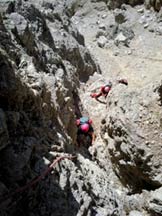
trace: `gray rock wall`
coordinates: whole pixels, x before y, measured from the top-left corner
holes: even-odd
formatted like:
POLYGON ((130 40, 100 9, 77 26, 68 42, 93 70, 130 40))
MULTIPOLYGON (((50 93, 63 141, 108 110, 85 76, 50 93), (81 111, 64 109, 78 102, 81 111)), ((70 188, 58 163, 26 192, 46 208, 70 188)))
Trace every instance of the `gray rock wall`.
POLYGON ((144 0, 108 0, 107 3, 107 4, 110 9, 114 9, 119 7, 123 4, 125 4, 123 3, 129 4, 133 6, 135 6, 135 5, 144 3, 144 0))
MULTIPOLYGON (((85 82, 95 71, 101 73, 100 69, 85 46, 85 40, 70 19, 75 13, 80 8, 85 4, 89 5, 88 11, 91 11, 91 4, 96 4, 102 11, 107 5, 112 9, 119 7, 124 3, 134 5, 143 3, 143 1, 103 1, 107 4, 100 4, 96 1, 79 1, 75 0, 61 1, 53 0, 8 1, 2 0, 0 5, 0 136, 0 215, 17 215, 42 216, 46 215, 89 216, 97 215, 104 216, 146 215, 146 210, 149 215, 161 214, 161 184, 162 180, 161 169, 162 163, 161 158, 161 106, 162 100, 161 83, 157 83, 153 86, 148 86, 141 91, 130 91, 124 86, 119 86, 111 91, 111 95, 107 104, 108 113, 102 126, 101 135, 107 145, 101 147, 100 143, 88 150, 84 148, 74 152, 79 154, 76 161, 62 161, 52 172, 36 185, 22 193, 11 193, 42 173, 56 157, 73 152, 76 139, 75 117, 81 115, 79 93, 80 81, 85 82), (118 180, 114 179, 109 159, 109 153, 115 172, 123 184, 122 190, 118 180), (116 180, 119 184, 115 185, 116 180), (136 194, 129 196, 130 193, 136 194)), ((115 20, 119 25, 127 21, 120 10, 115 13, 115 20)), ((147 7, 153 6, 156 10, 160 10, 161 1, 147 1, 147 7)), ((135 36, 133 32, 118 28, 129 35, 124 36, 131 40, 135 36)), ((117 40, 121 41, 123 36, 118 34, 117 40)), ((111 38, 111 32, 108 28, 109 35, 111 38)), ((113 29, 112 36, 116 36, 113 29)), ((100 25, 101 30, 105 27, 100 25)))
POLYGON ((136 91, 132 92, 124 86, 119 86, 114 90, 113 90, 108 102, 108 107, 109 111, 107 117, 106 116, 107 121, 102 128, 103 133, 103 138, 108 142, 108 147, 111 157, 112 161, 115 165, 114 167, 115 171, 121 179, 124 184, 129 186, 131 191, 140 191, 141 189, 145 189, 152 190, 161 186, 161 168, 162 164, 161 157, 161 127, 160 129, 161 116, 160 118, 161 112, 160 97, 159 92, 161 92, 160 88, 161 84, 160 83, 153 86, 148 86, 141 91, 140 92, 136 91), (120 92, 120 96, 119 96, 118 92, 120 92), (104 138, 108 136, 108 138, 104 138))
MULTIPOLYGON (((76 138, 76 131, 75 120, 76 116, 74 95, 77 94, 80 80, 85 81, 92 74, 96 71, 100 72, 99 68, 95 63, 92 57, 84 45, 84 38, 70 22, 68 15, 66 16, 64 4, 53 1, 0 1, 0 8, 0 76, 0 132, 1 136, 0 141, 0 181, 2 193, 0 199, 2 202, 3 196, 21 186, 40 173, 47 167, 42 159, 52 149, 63 151, 73 151, 76 138)), ((18 211, 17 205, 11 207, 7 210, 8 204, 16 198, 11 197, 4 203, 1 203, 1 214, 9 215, 20 214, 24 214, 25 207, 23 197, 20 196, 22 208, 18 211)), ((37 209, 35 215, 44 215, 43 209, 37 209)), ((27 215, 32 215, 32 208, 28 207, 27 215)), ((53 210, 48 209, 48 215, 53 210)), ((38 187, 38 195, 40 191, 38 187)), ((43 200, 43 194, 41 199, 43 200)))
POLYGON ((150 9, 148 8, 153 7, 156 11, 160 11, 162 5, 162 1, 160 0, 145 0, 145 4, 146 8, 150 9))
POLYGON ((137 5, 142 4, 144 3, 147 9, 151 8, 152 6, 156 11, 160 11, 162 5, 162 1, 160 0, 108 0, 104 1, 107 5, 109 9, 113 9, 118 8, 122 6, 122 4, 131 4, 129 5, 134 6, 137 5))

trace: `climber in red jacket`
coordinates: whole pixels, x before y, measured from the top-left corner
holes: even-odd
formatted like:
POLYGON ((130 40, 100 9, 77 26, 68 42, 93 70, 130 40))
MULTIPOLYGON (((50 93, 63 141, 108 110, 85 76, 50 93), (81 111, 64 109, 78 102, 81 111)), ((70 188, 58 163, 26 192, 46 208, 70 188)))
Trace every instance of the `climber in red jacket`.
POLYGON ((93 93, 90 95, 91 97, 96 99, 100 97, 100 96, 104 96, 106 98, 108 94, 112 87, 112 83, 110 81, 109 83, 103 86, 101 86, 100 91, 99 93, 93 93))
MULTIPOLYGON (((99 93, 92 93, 90 96, 93 98, 97 99, 101 96, 104 96, 106 98, 112 87, 112 82, 109 82, 109 83, 103 86, 102 85, 99 93)), ((128 81, 125 79, 121 79, 117 80, 117 83, 119 83, 123 84, 128 85, 128 81)))

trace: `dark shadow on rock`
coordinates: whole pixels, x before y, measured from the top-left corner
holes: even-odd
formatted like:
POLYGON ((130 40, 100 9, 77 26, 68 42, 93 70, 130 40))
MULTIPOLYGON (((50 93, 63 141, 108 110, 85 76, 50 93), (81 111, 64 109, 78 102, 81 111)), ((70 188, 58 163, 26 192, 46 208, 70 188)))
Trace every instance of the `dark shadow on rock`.
POLYGON ((80 154, 86 159, 92 160, 92 155, 89 153, 88 148, 87 148, 83 146, 78 148, 74 151, 78 154, 79 153, 80 154))
POLYGON ((162 85, 160 85, 159 89, 158 87, 158 92, 160 99, 159 99, 161 107, 162 105, 162 85))
POLYGON ((69 181, 70 176, 70 172, 68 171, 66 172, 66 176, 64 177, 68 180, 66 180, 66 185, 63 191, 58 183, 60 181, 60 177, 61 167, 59 171, 55 170, 54 169, 54 173, 52 176, 48 175, 45 180, 42 181, 42 184, 40 184, 38 190, 37 188, 37 193, 35 196, 36 201, 37 199, 37 204, 32 206, 32 210, 31 208, 30 211, 35 212, 35 215, 41 215, 41 212, 39 212, 42 206, 47 210, 46 213, 47 216, 55 215, 56 216, 68 215, 71 216, 76 216, 78 211, 80 207, 79 203, 77 202, 72 193, 70 185, 70 179, 69 181))
POLYGON ((106 105, 106 102, 104 101, 99 100, 101 99, 96 98, 97 101, 101 103, 106 105))
MULTIPOLYGON (((54 170, 54 174, 51 175, 50 173, 43 178, 41 180, 31 187, 27 188, 24 192, 20 193, 16 193, 14 196, 10 197, 10 205, 5 209, 1 208, 1 211, 4 212, 4 215, 13 216, 17 215, 18 216, 28 216, 32 214, 36 216, 42 216, 44 215, 49 216, 53 215, 58 216, 64 216, 62 215, 71 216, 76 216, 79 210, 80 206, 74 197, 71 190, 69 178, 70 178, 70 172, 67 172, 67 177, 66 175, 67 181, 64 190, 59 186, 58 181, 59 183, 60 173, 56 170, 54 170)), ((41 159, 37 165, 37 170, 39 166, 39 170, 35 179, 46 170, 48 166, 44 164, 43 158, 41 159)), ((22 187, 26 184, 30 182, 20 181, 15 188, 15 190, 22 187)))
POLYGON ((76 152, 81 154, 82 156, 86 158, 91 159, 92 156, 90 154, 88 150, 88 149, 92 144, 92 137, 91 139, 90 135, 82 134, 78 134, 77 137, 77 142, 79 145, 80 146, 76 146, 76 152))
MULTIPOLYGON (((114 171, 120 180, 124 187, 129 188, 129 194, 132 194, 141 193, 143 189, 144 190, 151 191, 157 189, 162 186, 153 182, 146 176, 140 172, 135 168, 131 167, 128 170, 128 166, 126 169, 125 167, 118 164, 115 165, 118 167, 118 171, 117 173, 115 169, 114 171)), ((148 166, 147 172, 151 171, 151 170, 148 166)), ((112 160, 113 165, 114 164, 114 160, 112 160)))
POLYGON ((91 216, 99 216, 99 215, 96 210, 92 208, 91 212, 91 216))
POLYGON ((68 215, 75 216, 76 216, 78 211, 80 207, 79 203, 77 202, 73 195, 71 189, 72 191, 71 185, 70 187, 70 182, 69 177, 70 179, 70 172, 67 178, 67 183, 65 189, 67 196, 67 201, 68 213, 71 213, 68 215))
POLYGON ((75 112, 76 118, 78 118, 82 117, 83 108, 81 102, 80 98, 78 94, 78 92, 73 91, 72 94, 73 94, 73 98, 74 102, 75 112))
MULTIPOLYGON (((144 0, 132 0, 134 1, 130 0, 119 0, 121 1, 117 0, 109 0, 107 6, 108 4, 108 8, 111 9, 120 8, 124 3, 127 4, 132 5, 130 6, 140 5, 144 3, 144 0)), ((124 9, 124 6, 123 7, 124 9)))
MULTIPOLYGON (((33 168, 36 162, 49 151, 50 144, 55 143, 59 145, 59 138, 56 132, 53 128, 56 127, 61 134, 63 133, 62 128, 59 124, 58 119, 52 114, 51 119, 52 125, 47 124, 42 118, 42 116, 46 117, 41 108, 42 98, 35 95, 31 89, 16 76, 15 72, 15 68, 12 64, 10 58, 4 50, 0 50, 0 96, 1 102, 0 107, 3 112, 1 115, 1 120, 4 114, 5 120, 6 118, 1 137, 5 137, 5 127, 8 132, 8 139, 9 141, 0 152, 0 180, 9 191, 11 192, 27 183, 29 179, 32 179, 34 174, 36 175, 33 168), (32 151, 35 147, 35 152, 32 151), (46 135, 50 133, 50 136, 46 135), (30 158, 35 156, 35 158, 30 158)), ((31 203, 37 205, 43 201, 42 205, 49 204, 43 197, 37 197, 37 188, 42 186, 35 186, 33 190, 26 191, 20 194, 15 194, 12 204, 8 203, 4 207, 4 215, 22 215, 26 216, 30 214, 27 210, 31 210, 31 203)), ((67 194, 66 197, 57 184, 56 183, 54 189, 50 188, 51 193, 55 193, 55 188, 58 193, 58 198, 61 193, 65 201, 60 208, 60 212, 63 205, 67 204, 67 194)), ((58 211, 58 216, 66 215, 68 211, 60 215, 57 204, 55 207, 51 206, 52 210, 46 215, 50 216, 52 211, 58 211)), ((51 102, 51 98, 49 98, 50 104, 48 108, 50 108, 52 112, 54 108, 51 102)), ((39 211, 40 205, 35 215, 40 216, 39 211)), ((43 192, 45 189, 47 185, 44 185, 43 192)), ((71 202, 75 203, 75 199, 71 202)), ((49 176, 44 179, 49 179, 49 176)))

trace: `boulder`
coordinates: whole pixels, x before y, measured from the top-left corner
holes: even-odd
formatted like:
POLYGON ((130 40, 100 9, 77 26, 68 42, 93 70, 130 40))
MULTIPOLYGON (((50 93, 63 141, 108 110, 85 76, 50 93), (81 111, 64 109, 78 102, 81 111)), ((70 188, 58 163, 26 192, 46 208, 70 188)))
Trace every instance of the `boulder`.
POLYGON ((127 36, 126 38, 122 32, 120 32, 115 39, 115 44, 124 43, 122 44, 127 44, 128 38, 127 40, 127 36))
POLYGON ((115 9, 114 11, 115 21, 116 23, 121 24, 125 22, 126 22, 127 19, 126 16, 125 12, 119 9, 115 9))
POLYGON ((108 41, 106 37, 105 36, 101 36, 97 39, 97 43, 99 47, 103 48, 108 41))

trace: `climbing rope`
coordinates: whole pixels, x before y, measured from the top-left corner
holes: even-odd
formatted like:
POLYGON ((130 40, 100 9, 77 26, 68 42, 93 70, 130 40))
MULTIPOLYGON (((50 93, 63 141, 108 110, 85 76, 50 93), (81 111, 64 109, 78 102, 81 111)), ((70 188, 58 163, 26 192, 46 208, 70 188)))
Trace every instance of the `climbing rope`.
POLYGON ((35 185, 38 182, 48 174, 56 165, 56 164, 65 159, 72 160, 76 158, 78 156, 61 156, 59 157, 54 160, 53 161, 45 171, 35 179, 32 180, 22 187, 18 188, 18 189, 11 193, 6 195, 7 196, 0 197, 0 203, 1 203, 12 197, 17 194, 23 192, 28 189, 35 185))

